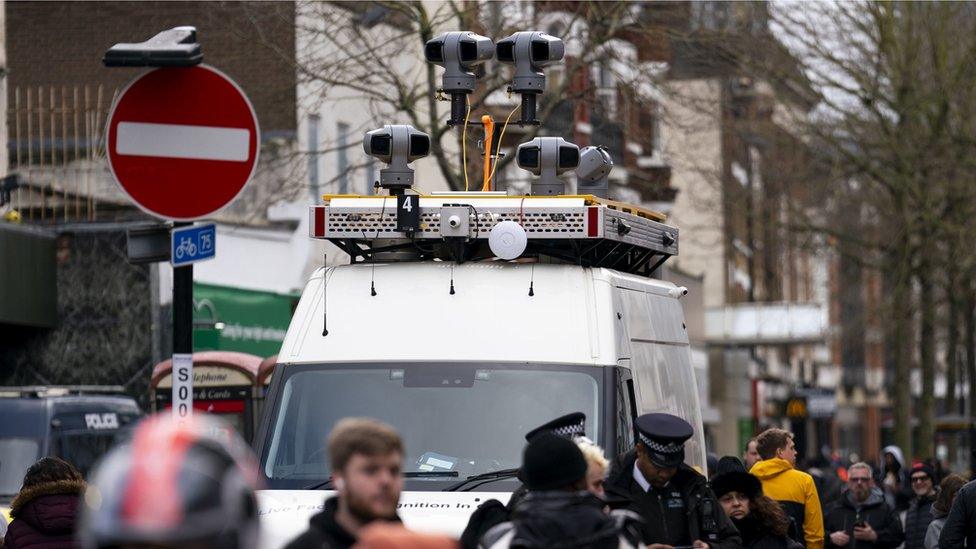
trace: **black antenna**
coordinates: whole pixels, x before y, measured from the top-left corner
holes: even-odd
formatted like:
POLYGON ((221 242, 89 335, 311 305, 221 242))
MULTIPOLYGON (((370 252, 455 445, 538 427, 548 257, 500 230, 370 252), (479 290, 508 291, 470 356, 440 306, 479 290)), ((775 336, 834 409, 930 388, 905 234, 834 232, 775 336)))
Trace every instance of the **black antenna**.
MULTIPOLYGON (((377 294, 375 287, 375 262, 372 249, 369 252, 369 260, 371 267, 371 286, 370 293, 374 298, 377 294)), ((385 213, 385 206, 387 198, 384 197, 379 219, 374 237, 374 244, 379 235, 380 229, 382 225, 385 213)), ((364 240, 367 240, 365 228, 362 232, 364 240)))
POLYGON ((324 259, 323 270, 323 337, 328 336, 327 323, 327 280, 328 276, 327 259, 327 254, 324 254, 323 259, 324 259))
POLYGON ((530 286, 528 294, 531 297, 535 295, 534 292, 534 264, 531 265, 530 278, 530 286))

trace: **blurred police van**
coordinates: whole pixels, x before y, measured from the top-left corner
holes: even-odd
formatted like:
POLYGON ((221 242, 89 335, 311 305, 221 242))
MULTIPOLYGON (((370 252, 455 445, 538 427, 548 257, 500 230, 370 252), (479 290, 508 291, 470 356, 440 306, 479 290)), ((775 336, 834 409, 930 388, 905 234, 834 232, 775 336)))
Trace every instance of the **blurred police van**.
POLYGON ((95 462, 118 442, 125 438, 142 413, 136 402, 130 397, 121 395, 122 387, 98 386, 52 386, 48 387, 0 387, 0 510, 9 514, 9 505, 20 490, 24 475, 30 465, 42 457, 55 456, 68 461, 86 475, 95 462))

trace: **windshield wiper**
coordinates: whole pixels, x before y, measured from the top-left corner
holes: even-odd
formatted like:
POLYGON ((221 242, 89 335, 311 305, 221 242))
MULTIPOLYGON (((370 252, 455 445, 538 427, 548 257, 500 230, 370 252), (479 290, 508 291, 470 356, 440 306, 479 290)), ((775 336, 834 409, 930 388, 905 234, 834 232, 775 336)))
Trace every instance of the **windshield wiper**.
POLYGON ((476 487, 489 482, 515 477, 518 474, 519 468, 514 468, 510 469, 504 469, 471 476, 446 488, 442 491, 469 491, 476 487), (466 489, 462 488, 469 487, 466 489))
MULTIPOLYGON (((412 471, 403 473, 404 478, 444 477, 456 477, 460 475, 457 471, 412 471)), ((301 489, 305 490, 331 489, 333 482, 332 478, 325 479, 327 480, 314 483, 301 489)))
POLYGON ((314 483, 308 486, 302 488, 302 490, 332 489, 333 479, 330 477, 325 480, 314 483))
POLYGON ((458 471, 410 471, 402 473, 405 478, 441 477, 458 477, 459 475, 458 471))

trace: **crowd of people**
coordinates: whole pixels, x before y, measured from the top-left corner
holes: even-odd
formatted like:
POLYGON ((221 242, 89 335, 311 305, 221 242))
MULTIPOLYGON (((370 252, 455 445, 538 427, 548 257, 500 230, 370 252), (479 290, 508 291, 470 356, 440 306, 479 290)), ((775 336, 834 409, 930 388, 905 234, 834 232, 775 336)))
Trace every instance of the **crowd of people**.
MULTIPOLYGON (((368 418, 351 418, 340 421, 327 438, 334 493, 310 520, 306 531, 289 543, 286 548, 417 548, 506 549, 512 547, 566 547, 678 549, 734 548, 763 549, 919 549, 976 547, 976 485, 924 462, 907 464, 896 447, 886 447, 879 468, 860 461, 843 468, 816 461, 801 472, 792 433, 776 428, 767 429, 746 444, 743 455, 710 459, 709 478, 686 464, 685 442, 693 436, 692 425, 673 415, 657 413, 636 417, 634 448, 611 459, 585 435, 585 415, 574 412, 528 432, 518 477, 522 485, 507 502, 487 500, 474 513, 460 538, 410 532, 396 514, 403 486, 404 442, 392 427, 368 418)), ((12 549, 84 548, 227 549, 257 547, 259 528, 255 495, 258 473, 253 457, 243 441, 204 415, 179 423, 167 416, 150 417, 136 428, 131 442, 109 452, 88 483, 69 462, 50 456, 37 461, 25 473, 22 488, 10 507, 11 522, 0 521, 3 545, 12 549)))

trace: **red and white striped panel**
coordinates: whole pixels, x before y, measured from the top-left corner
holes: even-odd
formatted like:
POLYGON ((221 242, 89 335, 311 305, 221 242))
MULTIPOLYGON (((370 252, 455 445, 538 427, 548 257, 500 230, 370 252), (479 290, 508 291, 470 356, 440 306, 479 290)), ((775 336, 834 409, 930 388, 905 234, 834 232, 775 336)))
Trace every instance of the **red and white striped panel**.
POLYGON ((310 216, 309 231, 309 236, 312 238, 325 238, 326 232, 326 206, 311 206, 309 212, 310 216))

